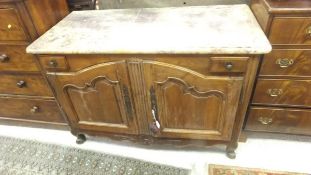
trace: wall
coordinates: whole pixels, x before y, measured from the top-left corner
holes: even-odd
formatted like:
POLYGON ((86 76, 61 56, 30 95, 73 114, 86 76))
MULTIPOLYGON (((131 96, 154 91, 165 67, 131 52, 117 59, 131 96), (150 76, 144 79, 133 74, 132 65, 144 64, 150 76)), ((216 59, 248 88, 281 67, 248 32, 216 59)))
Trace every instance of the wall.
POLYGON ((100 9, 113 9, 132 8, 136 8, 165 7, 169 7, 188 6, 209 5, 222 4, 234 4, 249 3, 250 0, 99 0, 98 4, 100 9))

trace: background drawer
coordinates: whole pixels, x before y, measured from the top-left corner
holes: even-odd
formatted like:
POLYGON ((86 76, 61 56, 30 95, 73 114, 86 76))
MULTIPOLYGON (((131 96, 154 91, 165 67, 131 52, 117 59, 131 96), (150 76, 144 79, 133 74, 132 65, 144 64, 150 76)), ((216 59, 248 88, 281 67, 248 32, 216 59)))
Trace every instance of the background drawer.
POLYGON ((31 54, 25 54, 26 46, 10 46, 0 45, 0 71, 28 71, 35 72, 39 71, 38 67, 37 67, 33 57, 31 54))
POLYGON ((39 74, 37 75, 1 75, 0 78, 0 85, 1 83, 0 90, 0 94, 16 94, 26 95, 47 96, 53 96, 51 91, 47 85, 43 77, 39 74), (24 81, 25 83, 24 84, 20 81, 24 81), (16 84, 19 83, 19 85, 16 84))
POLYGON ((0 40, 13 41, 26 41, 29 39, 28 38, 22 26, 21 20, 20 20, 17 9, 16 9, 13 7, 15 6, 5 7, 0 6, 0 40))
POLYGON ((311 80, 288 80, 266 79, 258 79, 253 99, 253 104, 260 104, 283 105, 306 106, 308 107, 311 106, 311 80))
POLYGON ((261 66, 260 75, 266 75, 293 76, 311 76, 311 50, 274 50, 270 53, 265 55, 261 66))
POLYGON ((307 45, 311 45, 311 17, 275 17, 272 23, 271 30, 269 36, 269 41, 273 44, 296 44, 307 45))
POLYGON ((251 107, 251 108, 245 129, 251 131, 260 131, 275 132, 295 134, 305 134, 310 135, 311 131, 311 110, 290 109, 276 108, 269 108, 251 107))
POLYGON ((1 97, 0 100, 1 107, 0 110, 0 118, 20 119, 25 120, 33 120, 49 122, 60 123, 65 123, 65 121, 61 114, 56 102, 53 100, 47 100, 16 98, 11 98, 1 97))

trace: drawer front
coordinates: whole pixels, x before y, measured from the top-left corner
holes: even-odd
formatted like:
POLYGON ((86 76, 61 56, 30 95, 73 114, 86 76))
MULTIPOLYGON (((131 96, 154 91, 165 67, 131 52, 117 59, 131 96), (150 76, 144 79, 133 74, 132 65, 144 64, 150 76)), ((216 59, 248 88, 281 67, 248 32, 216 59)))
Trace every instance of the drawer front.
POLYGON ((63 56, 41 56, 39 60, 40 63, 43 69, 47 71, 66 71, 70 68, 69 67, 67 63, 66 58, 63 56))
POLYGON ((290 109, 282 108, 269 108, 251 107, 249 115, 245 129, 251 131, 260 131, 275 132, 295 134, 302 134, 311 135, 311 110, 290 109))
POLYGON ((311 50, 274 50, 270 53, 265 55, 261 66, 260 75, 264 75, 291 76, 311 76, 311 50))
POLYGON ((22 25, 22 23, 18 13, 18 10, 13 6, 8 7, 4 7, 0 5, 0 41, 27 41, 28 39, 27 35, 26 34, 22 25))
POLYGON ((8 46, 0 45, 0 71, 24 71, 37 72, 39 71, 38 67, 37 67, 33 57, 31 54, 25 54, 26 46, 8 46))
POLYGON ((253 99, 253 104, 259 104, 282 105, 286 105, 310 107, 311 105, 311 80, 287 80, 267 79, 258 79, 253 99))
POLYGON ((0 110, 0 118, 18 119, 23 120, 31 120, 48 122, 59 123, 65 123, 65 121, 61 114, 59 109, 55 100, 46 100, 19 98, 11 98, 1 97, 0 100, 1 107, 0 110))
POLYGON ((311 17, 275 17, 272 23, 271 30, 269 35, 269 39, 272 44, 281 44, 288 45, 286 44, 305 45, 311 45, 311 17))
POLYGON ((63 56, 55 55, 40 56, 39 58, 40 66, 45 70, 50 72, 67 71, 72 72, 79 71, 88 67, 94 66, 99 64, 111 62, 122 61, 127 60, 127 61, 140 59, 143 60, 157 61, 162 63, 169 64, 186 68, 195 71, 204 75, 219 74, 241 73, 245 72, 249 62, 250 58, 248 57, 212 57, 197 55, 198 56, 188 55, 187 56, 181 55, 168 56, 164 55, 143 55, 138 57, 132 58, 127 55, 69 55, 63 56))
POLYGON ((20 95, 41 96, 53 96, 52 93, 47 84, 42 76, 38 74, 39 75, 0 75, 0 85, 1 83, 0 90, 0 94, 16 94, 20 95))
POLYGON ((209 72, 214 73, 224 73, 228 72, 239 73, 245 72, 247 67, 249 57, 212 57, 210 58, 211 62, 209 68, 209 72))

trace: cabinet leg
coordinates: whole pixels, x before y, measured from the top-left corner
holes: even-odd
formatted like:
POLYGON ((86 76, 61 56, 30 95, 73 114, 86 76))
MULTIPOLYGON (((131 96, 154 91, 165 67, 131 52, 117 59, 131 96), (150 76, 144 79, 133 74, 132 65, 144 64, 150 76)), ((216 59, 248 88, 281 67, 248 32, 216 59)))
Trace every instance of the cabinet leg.
POLYGON ((86 136, 83 134, 78 134, 77 136, 76 143, 79 144, 83 144, 86 140, 86 136))

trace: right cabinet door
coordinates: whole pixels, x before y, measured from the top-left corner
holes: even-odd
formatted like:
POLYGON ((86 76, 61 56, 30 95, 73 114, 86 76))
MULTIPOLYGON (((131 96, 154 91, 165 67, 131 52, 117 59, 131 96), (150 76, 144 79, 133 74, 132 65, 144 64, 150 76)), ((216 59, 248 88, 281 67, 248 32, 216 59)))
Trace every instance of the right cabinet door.
POLYGON ((241 88, 243 79, 241 77, 217 76, 208 76, 187 68, 162 62, 154 61, 144 61, 144 67, 145 79, 148 90, 149 104, 149 115, 148 113, 150 131, 157 137, 176 138, 197 139, 230 140, 240 96, 241 88))

